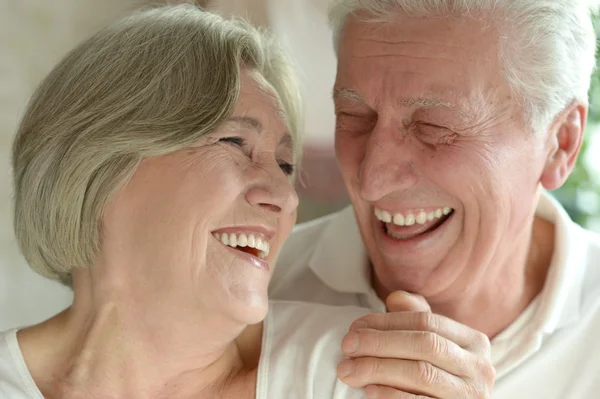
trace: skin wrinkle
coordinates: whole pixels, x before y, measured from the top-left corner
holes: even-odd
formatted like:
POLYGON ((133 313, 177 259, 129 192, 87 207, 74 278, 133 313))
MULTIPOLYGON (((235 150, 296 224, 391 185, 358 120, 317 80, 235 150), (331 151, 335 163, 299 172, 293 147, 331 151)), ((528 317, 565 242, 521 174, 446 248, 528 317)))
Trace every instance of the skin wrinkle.
POLYGON ((517 197, 538 185, 545 162, 539 155, 543 144, 536 142, 523 123, 523 115, 508 86, 503 80, 497 51, 498 27, 468 19, 456 25, 453 19, 413 19, 400 17, 392 23, 360 23, 357 17, 350 15, 342 33, 339 50, 338 74, 333 94, 337 118, 336 129, 336 150, 341 170, 353 203, 359 226, 374 268, 376 290, 383 299, 393 288, 424 294, 434 310, 493 336, 517 315, 537 289, 517 269, 526 262, 531 223, 529 215, 537 197, 531 193, 532 203, 517 201, 517 197), (430 206, 444 204, 456 210, 444 240, 421 251, 387 254, 373 230, 373 205, 430 206), (499 303, 504 319, 483 320, 479 311, 499 303), (509 285, 525 295, 497 300, 509 285), (449 57, 457 62, 445 60, 448 40, 457 43, 449 57), (406 46, 415 36, 421 37, 417 44, 406 46), (422 56, 432 51, 436 56, 422 56))
MULTIPOLYGON (((394 45, 398 43, 397 41, 387 40, 378 38, 377 40, 371 39, 359 38, 354 39, 358 42, 388 44, 394 45)), ((402 43, 406 45, 422 45, 426 46, 431 45, 427 42, 413 41, 404 41, 403 39, 402 43)), ((448 43, 449 44, 442 44, 442 46, 452 49, 461 47, 460 45, 456 45, 448 43)), ((401 55, 403 54, 398 54, 401 55)))
MULTIPOLYGON (((245 366, 253 361, 245 337, 254 332, 266 313, 269 274, 249 267, 212 238, 211 231, 237 224, 262 224, 275 231, 268 260, 273 266, 274 256, 294 225, 297 199, 289 178, 278 164, 278 159, 292 154, 289 146, 279 144, 286 127, 272 103, 273 96, 264 96, 248 73, 244 72, 234 115, 248 115, 259 119, 264 128, 261 135, 249 129, 218 130, 201 138, 192 147, 142 161, 129 182, 118 193, 104 211, 105 238, 96 264, 89 268, 74 271, 74 290, 78 294, 72 307, 44 324, 43 329, 51 325, 58 331, 52 335, 53 344, 43 343, 39 346, 52 353, 42 355, 36 346, 26 346, 38 363, 42 357, 53 363, 39 366, 39 370, 52 369, 56 378, 49 380, 46 372, 31 371, 36 383, 48 397, 100 397, 129 398, 152 397, 162 398, 223 397, 241 397, 235 393, 251 394, 256 382, 252 378, 256 366, 245 366), (232 143, 219 142, 220 138, 234 135, 245 138, 252 149, 252 156, 232 143), (265 204, 277 205, 280 211, 276 216, 265 204)), ((29 331, 21 330, 19 340, 23 338, 29 331)), ((250 343, 261 345, 259 337, 250 343)))
MULTIPOLYGON (((416 59, 421 60, 425 60, 440 61, 438 60, 446 61, 450 63, 459 65, 461 63, 458 61, 454 61, 449 59, 437 57, 422 57, 412 56, 410 57, 416 59)), ((397 53, 393 54, 378 54, 377 57, 380 58, 392 58, 400 56, 407 56, 407 54, 397 53)), ((372 55, 368 54, 363 54, 355 56, 354 57, 354 58, 359 59, 368 59, 372 57, 372 55)))

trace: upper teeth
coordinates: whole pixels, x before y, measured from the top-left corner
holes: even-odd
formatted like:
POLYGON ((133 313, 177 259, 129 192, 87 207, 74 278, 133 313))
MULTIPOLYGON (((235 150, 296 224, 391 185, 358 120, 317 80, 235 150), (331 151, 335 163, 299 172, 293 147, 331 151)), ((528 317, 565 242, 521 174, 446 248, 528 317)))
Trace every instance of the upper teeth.
POLYGON ((262 259, 269 255, 270 246, 267 240, 256 236, 253 234, 248 234, 242 233, 238 234, 232 233, 213 233, 214 237, 222 242, 223 244, 234 248, 239 247, 250 247, 260 250, 259 257, 262 259))
POLYGON ((375 214, 378 220, 382 221, 385 223, 393 223, 400 226, 410 226, 417 223, 422 225, 429 221, 436 219, 440 219, 442 216, 447 215, 453 210, 449 207, 443 207, 430 212, 421 211, 416 213, 410 212, 404 214, 400 213, 392 214, 386 211, 375 208, 375 214))

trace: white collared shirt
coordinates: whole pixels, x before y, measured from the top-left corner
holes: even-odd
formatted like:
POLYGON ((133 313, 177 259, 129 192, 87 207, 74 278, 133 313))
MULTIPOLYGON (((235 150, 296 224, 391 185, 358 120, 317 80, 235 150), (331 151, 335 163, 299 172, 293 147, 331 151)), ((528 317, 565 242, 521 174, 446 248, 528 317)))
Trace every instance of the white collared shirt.
MULTIPOLYGON (((492 358, 497 374, 494 399, 600 399, 600 236, 584 229, 572 222, 560 204, 548 194, 543 193, 535 214, 555 224, 555 248, 544 288, 538 296, 510 326, 492 340, 492 358)), ((375 312, 385 311, 384 303, 379 299, 370 284, 371 279, 366 249, 362 242, 352 208, 348 207, 340 212, 296 227, 281 253, 270 287, 270 296, 274 299, 301 300, 337 305, 355 305, 369 308, 375 312)))

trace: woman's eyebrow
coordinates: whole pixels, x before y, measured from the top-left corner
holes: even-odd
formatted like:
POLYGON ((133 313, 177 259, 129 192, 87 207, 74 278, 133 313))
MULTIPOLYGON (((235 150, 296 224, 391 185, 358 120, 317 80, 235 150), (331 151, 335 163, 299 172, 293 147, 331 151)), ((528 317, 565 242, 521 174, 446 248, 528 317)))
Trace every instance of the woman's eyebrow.
POLYGON ((262 133, 263 129, 263 126, 261 121, 253 117, 247 116, 233 116, 228 118, 226 122, 229 123, 231 122, 239 124, 241 127, 255 130, 259 133, 262 133))

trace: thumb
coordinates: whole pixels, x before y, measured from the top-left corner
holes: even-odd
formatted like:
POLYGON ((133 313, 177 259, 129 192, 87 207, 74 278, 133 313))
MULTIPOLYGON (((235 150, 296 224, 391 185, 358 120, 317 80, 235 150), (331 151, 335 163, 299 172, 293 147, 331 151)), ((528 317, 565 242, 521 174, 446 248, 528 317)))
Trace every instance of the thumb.
POLYGON ((414 311, 417 312, 430 312, 431 308, 426 300, 423 296, 402 291, 393 291, 386 299, 386 305, 388 312, 414 311))

